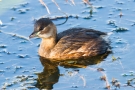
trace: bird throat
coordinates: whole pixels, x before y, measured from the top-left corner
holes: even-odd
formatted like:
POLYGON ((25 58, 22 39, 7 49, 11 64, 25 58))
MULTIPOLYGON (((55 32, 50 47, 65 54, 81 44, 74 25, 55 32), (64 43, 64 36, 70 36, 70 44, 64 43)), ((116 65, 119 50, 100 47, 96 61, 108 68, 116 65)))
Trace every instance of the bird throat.
POLYGON ((47 38, 44 39, 44 37, 41 42, 40 47, 38 52, 40 56, 44 57, 49 58, 51 51, 54 47, 56 44, 56 38, 52 37, 50 38, 45 39, 47 38))

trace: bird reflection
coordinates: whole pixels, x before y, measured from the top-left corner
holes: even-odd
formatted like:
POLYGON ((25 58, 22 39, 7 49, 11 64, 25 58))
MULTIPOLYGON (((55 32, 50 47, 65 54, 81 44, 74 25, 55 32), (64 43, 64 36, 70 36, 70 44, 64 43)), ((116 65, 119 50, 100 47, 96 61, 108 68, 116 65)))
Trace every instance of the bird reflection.
POLYGON ((48 60, 43 59, 45 58, 40 57, 41 64, 44 66, 43 72, 39 73, 38 74, 37 84, 35 86, 40 89, 44 89, 49 90, 53 89, 53 85, 58 82, 59 76, 59 70, 57 64, 48 60))
POLYGON ((51 61, 46 59, 42 57, 40 57, 41 64, 44 66, 43 72, 36 74, 38 75, 37 82, 35 86, 39 89, 42 89, 49 90, 53 89, 53 85, 59 81, 60 73, 59 68, 58 70, 58 66, 61 66, 65 68, 85 68, 89 65, 92 65, 97 64, 101 62, 107 57, 109 53, 108 52, 106 53, 105 54, 94 57, 88 58, 84 60, 85 59, 81 60, 77 60, 61 61, 51 61))

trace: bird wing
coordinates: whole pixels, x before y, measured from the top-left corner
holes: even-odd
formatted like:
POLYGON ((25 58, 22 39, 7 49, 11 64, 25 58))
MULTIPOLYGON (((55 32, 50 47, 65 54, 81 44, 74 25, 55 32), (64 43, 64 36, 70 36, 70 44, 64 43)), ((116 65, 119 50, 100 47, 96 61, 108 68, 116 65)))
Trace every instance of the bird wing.
POLYGON ((57 58, 65 60, 66 59, 76 59, 84 57, 89 57, 94 56, 105 53, 107 48, 109 48, 105 46, 107 46, 107 43, 99 36, 101 35, 97 33, 97 34, 92 30, 79 30, 81 31, 76 31, 75 33, 75 31, 70 34, 67 33, 66 35, 60 38, 60 39, 54 48, 51 52, 51 57, 53 58, 57 58))

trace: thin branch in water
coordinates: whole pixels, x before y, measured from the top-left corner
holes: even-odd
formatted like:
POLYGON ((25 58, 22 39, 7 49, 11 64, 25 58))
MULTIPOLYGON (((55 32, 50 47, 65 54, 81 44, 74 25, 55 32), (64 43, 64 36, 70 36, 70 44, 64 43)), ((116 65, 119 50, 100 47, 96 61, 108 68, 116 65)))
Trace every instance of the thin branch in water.
POLYGON ((99 71, 103 74, 102 79, 103 80, 104 80, 106 84, 106 88, 109 90, 110 90, 110 85, 106 74, 102 71, 99 71))
POLYGON ((3 25, 2 21, 0 19, 0 25, 3 25))
POLYGON ((86 68, 93 71, 96 71, 97 69, 89 67, 86 68))
POLYGON ((75 5, 74 0, 69 0, 71 1, 73 5, 75 5))
POLYGON ((42 5, 45 6, 46 9, 49 14, 51 14, 50 11, 47 6, 43 1, 44 0, 39 0, 42 5))
POLYGON ((84 3, 90 5, 92 8, 92 4, 88 1, 90 0, 83 0, 84 3))
POLYGON ((29 38, 18 34, 5 32, 1 30, 0 31, 1 32, 5 34, 9 35, 22 39, 26 40, 33 44, 33 42, 31 42, 29 38))
POLYGON ((122 10, 119 15, 120 17, 120 19, 123 15, 122 10))
POLYGON ((58 8, 58 10, 61 10, 59 6, 56 2, 55 0, 52 0, 52 3, 53 1, 58 8))
POLYGON ((121 66, 124 71, 124 68, 122 64, 121 60, 118 60, 120 65, 121 65, 121 66))
POLYGON ((120 19, 119 22, 121 25, 121 22, 123 14, 121 10, 119 15, 120 19))
POLYGON ((83 86, 86 86, 86 80, 83 76, 79 75, 80 77, 83 81, 83 86))
MULTIPOLYGON (((70 0, 73 5, 75 5, 74 0, 70 0)), ((68 0, 65 1, 68 2, 68 0)))

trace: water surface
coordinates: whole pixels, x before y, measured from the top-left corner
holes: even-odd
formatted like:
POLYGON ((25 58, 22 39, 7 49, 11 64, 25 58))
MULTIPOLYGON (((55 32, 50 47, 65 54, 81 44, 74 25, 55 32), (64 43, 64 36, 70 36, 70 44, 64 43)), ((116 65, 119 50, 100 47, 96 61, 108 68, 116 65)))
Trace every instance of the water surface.
MULTIPOLYGON (((63 12, 70 16, 65 24, 57 26, 58 32, 61 32, 69 28, 76 27, 82 27, 95 29, 112 34, 109 37, 111 43, 112 51, 113 53, 108 55, 108 56, 97 64, 84 66, 82 64, 82 68, 64 68, 64 66, 56 66, 51 64, 53 68, 49 67, 54 71, 54 75, 50 78, 54 78, 53 89, 56 90, 83 90, 81 89, 90 90, 104 90, 106 86, 105 84, 106 82, 99 77, 106 75, 108 82, 112 90, 116 88, 120 90, 134 90, 135 67, 134 62, 135 54, 134 56, 135 51, 134 46, 135 48, 135 38, 134 34, 135 22, 135 17, 134 19, 135 12, 134 5, 135 1, 131 0, 121 1, 123 0, 93 0, 91 1, 93 8, 91 8, 87 5, 84 4, 80 1, 75 0, 75 5, 72 5, 69 1, 67 4, 64 0, 62 1, 57 1, 63 12), (113 85, 111 84, 113 78, 119 81, 113 85), (98 67, 106 70, 101 72, 97 71, 98 67), (120 84, 120 89, 119 86, 119 82, 120 84)), ((34 19, 37 19, 41 17, 45 17, 56 18, 53 22, 56 24, 60 24, 64 22, 66 18, 57 18, 58 17, 65 17, 66 15, 60 12, 52 1, 45 1, 50 10, 51 14, 50 16, 44 7, 40 4, 38 0, 37 1, 29 0, 14 0, 6 1, 2 0, 0 3, 0 18, 1 22, 0 29, 0 89, 5 88, 9 90, 15 89, 16 90, 20 89, 37 90, 41 87, 35 86, 40 79, 39 75, 44 77, 47 72, 45 68, 41 63, 37 51, 40 43, 40 39, 36 38, 31 40, 27 39, 33 30, 33 24, 34 19)), ((67 62, 70 63, 75 63, 73 62, 67 62)))

